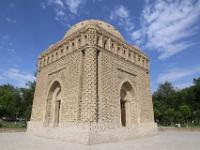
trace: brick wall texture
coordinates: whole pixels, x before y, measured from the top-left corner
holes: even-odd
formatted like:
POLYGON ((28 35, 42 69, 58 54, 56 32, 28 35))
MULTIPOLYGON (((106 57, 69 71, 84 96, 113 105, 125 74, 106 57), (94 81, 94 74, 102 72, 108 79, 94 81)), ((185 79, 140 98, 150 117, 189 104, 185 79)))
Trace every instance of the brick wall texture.
POLYGON ((143 123, 153 123, 153 111, 149 77, 149 60, 147 56, 136 47, 128 44, 126 42, 118 31, 112 26, 104 22, 95 20, 88 20, 77 24, 70 29, 62 40, 51 46, 41 54, 38 60, 38 68, 36 89, 34 97, 31 120, 44 123, 44 126, 49 126, 53 125, 55 118, 59 117, 59 124, 72 123, 85 123, 113 124, 118 127, 122 126, 121 101, 125 101, 126 113, 125 118, 127 126, 143 123), (56 91, 60 87, 60 92, 61 102, 59 111, 59 115, 56 116, 55 111, 57 98, 56 91), (121 94, 124 90, 126 94, 123 100, 121 94))

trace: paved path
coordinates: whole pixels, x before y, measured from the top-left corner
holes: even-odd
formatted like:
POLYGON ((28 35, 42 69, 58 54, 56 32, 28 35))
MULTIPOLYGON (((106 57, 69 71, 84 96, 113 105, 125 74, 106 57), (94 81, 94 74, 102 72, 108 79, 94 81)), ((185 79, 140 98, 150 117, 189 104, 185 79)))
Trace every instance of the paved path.
POLYGON ((68 143, 61 141, 60 141, 33 136, 26 135, 26 134, 22 132, 14 133, 0 133, 0 150, 106 150, 104 149, 113 150, 200 150, 200 132, 196 131, 192 132, 186 131, 164 131, 162 132, 157 132, 159 133, 155 136, 151 137, 140 138, 114 143, 110 143, 94 145, 89 146, 85 145, 78 144, 68 143))

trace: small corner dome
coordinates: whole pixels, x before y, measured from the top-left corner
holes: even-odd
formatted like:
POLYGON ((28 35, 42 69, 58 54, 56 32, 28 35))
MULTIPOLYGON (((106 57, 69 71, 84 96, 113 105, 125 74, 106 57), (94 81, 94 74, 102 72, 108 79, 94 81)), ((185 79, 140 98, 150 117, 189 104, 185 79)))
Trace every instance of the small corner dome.
POLYGON ((83 27, 89 25, 96 25, 102 28, 107 31, 107 32, 112 34, 118 38, 123 41, 125 41, 123 37, 119 31, 113 26, 112 25, 107 23, 103 21, 97 20, 84 20, 86 21, 82 21, 74 25, 65 33, 64 38, 65 38, 78 31, 79 30, 83 27))

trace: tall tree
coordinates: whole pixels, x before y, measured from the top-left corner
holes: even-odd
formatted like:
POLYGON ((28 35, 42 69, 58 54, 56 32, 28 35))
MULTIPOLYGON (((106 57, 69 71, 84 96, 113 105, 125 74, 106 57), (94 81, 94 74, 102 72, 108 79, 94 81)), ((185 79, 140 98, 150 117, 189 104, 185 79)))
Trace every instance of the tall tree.
POLYGON ((161 84, 156 92, 154 92, 153 97, 153 101, 155 117, 156 121, 160 124, 164 125, 168 125, 178 123, 186 124, 190 124, 199 125, 200 123, 200 78, 198 78, 193 80, 194 83, 195 84, 191 86, 180 90, 174 88, 171 83, 167 82, 161 84))
POLYGON ((0 117, 6 116, 7 117, 16 118, 14 117, 18 116, 19 112, 19 107, 21 104, 20 98, 19 89, 14 87, 14 86, 8 84, 6 85, 0 86, 0 117))
POLYGON ((188 118, 191 114, 191 110, 188 105, 183 105, 181 106, 180 107, 180 111, 184 117, 185 121, 185 122, 188 128, 188 118))
POLYGON ((33 100, 34 96, 36 82, 35 81, 33 82, 29 82, 25 85, 27 85, 27 88, 21 88, 22 101, 23 101, 21 108, 21 116, 27 120, 30 120, 32 105, 33 100))

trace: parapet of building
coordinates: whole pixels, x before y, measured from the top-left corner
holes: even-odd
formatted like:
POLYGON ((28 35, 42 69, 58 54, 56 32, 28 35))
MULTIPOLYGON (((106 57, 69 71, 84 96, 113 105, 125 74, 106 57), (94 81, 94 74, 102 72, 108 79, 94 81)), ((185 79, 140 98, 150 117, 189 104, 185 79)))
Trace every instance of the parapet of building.
POLYGON ((127 44, 122 35, 111 25, 102 21, 96 20, 85 20, 71 27, 66 33, 63 39, 50 47, 41 54, 38 60, 38 68, 36 86, 32 110, 31 120, 28 124, 28 133, 41 136, 86 144, 91 144, 122 140, 154 133, 158 127, 154 124, 152 101, 150 89, 149 72, 149 60, 147 56, 136 47, 131 45, 127 44))

